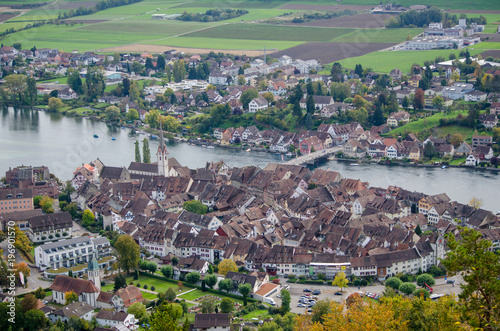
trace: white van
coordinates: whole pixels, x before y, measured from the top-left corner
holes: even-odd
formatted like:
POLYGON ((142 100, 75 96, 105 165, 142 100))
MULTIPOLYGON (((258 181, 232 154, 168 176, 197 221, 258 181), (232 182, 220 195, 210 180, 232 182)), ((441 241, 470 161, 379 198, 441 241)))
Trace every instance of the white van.
POLYGON ((264 297, 264 298, 263 302, 271 304, 272 306, 276 305, 276 303, 273 298, 268 297, 264 297))

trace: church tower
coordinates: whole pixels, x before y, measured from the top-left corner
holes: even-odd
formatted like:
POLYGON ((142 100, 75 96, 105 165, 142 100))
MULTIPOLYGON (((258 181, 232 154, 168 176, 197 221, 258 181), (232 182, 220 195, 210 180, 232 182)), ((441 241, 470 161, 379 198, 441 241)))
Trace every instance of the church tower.
POLYGON ((157 152, 157 157, 158 173, 159 175, 168 176, 169 169, 168 168, 168 152, 166 147, 164 141, 162 126, 161 119, 160 121, 160 143, 157 152))
POLYGON ((99 289, 99 292, 101 290, 100 271, 99 269, 97 260, 95 259, 93 255, 92 254, 90 261, 89 261, 87 270, 88 280, 92 281, 95 286, 99 289))

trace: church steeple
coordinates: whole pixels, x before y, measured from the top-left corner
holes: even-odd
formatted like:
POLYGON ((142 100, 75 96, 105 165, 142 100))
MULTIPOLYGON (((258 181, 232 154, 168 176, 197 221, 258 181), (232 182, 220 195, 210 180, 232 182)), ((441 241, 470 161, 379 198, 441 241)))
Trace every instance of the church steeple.
POLYGON ((161 175, 167 176, 168 174, 168 152, 164 142, 161 117, 160 118, 160 141, 159 146, 157 152, 157 156, 158 174, 161 175))
POLYGON ((90 261, 89 261, 87 270, 88 280, 92 281, 96 287, 100 290, 101 290, 100 274, 100 272, 97 260, 94 257, 94 255, 91 255, 90 261))

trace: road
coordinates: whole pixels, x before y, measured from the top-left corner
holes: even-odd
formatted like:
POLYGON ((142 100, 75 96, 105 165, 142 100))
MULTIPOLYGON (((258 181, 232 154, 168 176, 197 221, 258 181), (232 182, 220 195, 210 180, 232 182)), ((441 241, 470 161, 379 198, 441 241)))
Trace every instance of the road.
MULTIPOLYGON (((343 295, 339 296, 335 295, 334 293, 339 291, 338 287, 332 286, 322 285, 294 284, 286 283, 286 279, 280 278, 282 284, 290 285, 289 291, 291 295, 291 309, 292 313, 303 314, 308 308, 297 307, 298 301, 301 295, 305 294, 304 289, 316 290, 317 289, 321 291, 321 295, 318 295, 318 300, 332 300, 340 303, 350 295, 356 292, 362 292, 364 293, 369 292, 382 295, 385 288, 385 286, 380 284, 362 287, 358 291, 358 287, 350 287, 342 290, 343 295)), ((445 284, 444 278, 436 279, 436 284, 433 288, 433 294, 453 294, 457 296, 461 292, 460 285, 463 281, 461 277, 458 276, 450 277, 450 279, 456 280, 455 287, 450 284, 445 284)), ((275 296, 274 299, 279 307, 281 304, 281 300, 275 296)))

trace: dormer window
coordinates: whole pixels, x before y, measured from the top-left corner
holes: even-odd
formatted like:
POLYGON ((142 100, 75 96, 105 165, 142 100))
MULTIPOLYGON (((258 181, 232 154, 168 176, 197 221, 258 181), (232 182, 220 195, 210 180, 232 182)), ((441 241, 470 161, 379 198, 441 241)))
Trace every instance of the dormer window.
POLYGON ((16 196, 17 199, 18 197, 18 199, 23 197, 23 194, 22 193, 18 193, 16 196))

